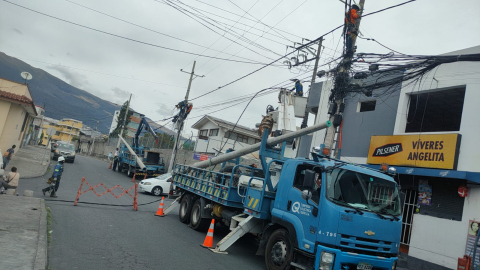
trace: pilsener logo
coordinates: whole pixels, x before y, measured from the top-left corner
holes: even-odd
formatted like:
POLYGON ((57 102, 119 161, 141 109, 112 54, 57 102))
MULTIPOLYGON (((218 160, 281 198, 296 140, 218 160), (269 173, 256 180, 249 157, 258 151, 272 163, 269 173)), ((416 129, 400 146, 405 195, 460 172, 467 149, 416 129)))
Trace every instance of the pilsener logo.
POLYGON ((384 145, 375 149, 373 155, 374 156, 389 156, 403 151, 402 144, 400 143, 396 143, 394 144, 390 144, 384 145))

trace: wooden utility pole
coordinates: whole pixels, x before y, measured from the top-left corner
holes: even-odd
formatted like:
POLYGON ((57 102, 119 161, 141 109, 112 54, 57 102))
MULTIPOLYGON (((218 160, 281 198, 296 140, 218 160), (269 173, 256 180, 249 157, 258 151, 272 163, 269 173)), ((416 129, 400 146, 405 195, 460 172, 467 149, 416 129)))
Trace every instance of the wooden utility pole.
MULTIPOLYGON (((128 100, 126 109, 123 121, 123 123, 122 127, 120 131, 120 136, 123 136, 123 130, 125 129, 125 125, 129 110, 129 105, 131 100, 132 94, 130 94, 129 100, 128 100)), ((119 148, 121 140, 119 139, 118 138, 117 147, 115 148, 119 148)), ((118 122, 120 121, 117 118, 117 123, 118 122)), ((118 127, 118 123, 117 124, 118 127)))
POLYGON ((333 123, 326 131, 326 136, 324 144, 326 149, 328 147, 329 154, 334 145, 335 141, 335 136, 337 128, 340 124, 338 120, 341 122, 342 113, 341 109, 343 101, 345 97, 345 92, 344 92, 346 84, 344 79, 349 77, 349 72, 351 67, 351 63, 356 42, 356 38, 359 32, 359 28, 365 0, 360 0, 358 5, 360 9, 358 13, 359 17, 356 21, 355 28, 357 35, 352 35, 352 41, 351 48, 346 48, 347 53, 337 68, 337 73, 335 77, 334 87, 332 90, 332 94, 334 98, 334 102, 329 104, 336 107, 335 113, 331 115, 329 120, 333 123), (348 50, 352 50, 352 52, 348 54, 348 50))
MULTIPOLYGON (((323 37, 318 41, 318 46, 317 53, 316 57, 315 64, 312 77, 310 86, 310 90, 312 89, 313 85, 315 82, 318 65, 320 57, 321 49, 322 45, 323 37)), ((309 112, 306 105, 305 112, 305 113, 302 121, 301 128, 306 128, 308 123, 308 118, 309 112)), ((309 97, 307 97, 307 104, 308 106, 308 101, 309 97)))
MULTIPOLYGON (((181 133, 183 128, 184 122, 185 119, 179 119, 176 124, 177 126, 178 131, 174 142, 174 146, 172 150, 172 153, 167 172, 171 172, 173 169, 174 163, 178 149, 179 140, 181 137, 181 133)), ((187 103, 194 74, 196 77, 205 77, 203 76, 196 75, 194 73, 196 62, 195 60, 193 64, 192 71, 188 74, 190 74, 190 77, 187 90, 185 97, 185 103, 187 103)), ((187 73, 189 73, 182 70, 180 71, 187 73)))

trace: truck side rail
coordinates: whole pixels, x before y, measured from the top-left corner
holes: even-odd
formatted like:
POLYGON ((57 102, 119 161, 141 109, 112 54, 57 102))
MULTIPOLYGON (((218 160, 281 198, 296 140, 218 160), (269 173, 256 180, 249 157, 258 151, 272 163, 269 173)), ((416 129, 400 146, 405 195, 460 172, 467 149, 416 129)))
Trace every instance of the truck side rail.
POLYGON ((178 187, 227 206, 242 208, 243 207, 242 198, 237 194, 236 190, 238 183, 238 176, 233 173, 228 174, 182 165, 177 164, 174 169, 173 174, 174 174, 173 181, 178 187))

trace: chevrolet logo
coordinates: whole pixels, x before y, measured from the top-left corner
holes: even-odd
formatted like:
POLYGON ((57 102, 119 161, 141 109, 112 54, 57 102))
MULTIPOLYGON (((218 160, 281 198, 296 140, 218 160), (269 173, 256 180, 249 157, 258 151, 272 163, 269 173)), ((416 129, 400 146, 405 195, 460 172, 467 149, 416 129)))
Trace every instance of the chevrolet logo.
POLYGON ((375 232, 373 232, 369 230, 370 231, 368 231, 363 232, 369 236, 371 236, 375 235, 375 232))

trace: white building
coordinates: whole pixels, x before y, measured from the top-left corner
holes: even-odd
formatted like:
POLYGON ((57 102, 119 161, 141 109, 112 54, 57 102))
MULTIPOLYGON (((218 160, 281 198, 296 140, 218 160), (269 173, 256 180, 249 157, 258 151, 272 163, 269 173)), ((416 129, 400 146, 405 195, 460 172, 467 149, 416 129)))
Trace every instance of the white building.
POLYGON ((114 113, 112 120, 112 123, 110 128, 109 133, 112 133, 116 128, 118 124, 118 117, 120 113, 120 110, 116 110, 114 113))
POLYGON ((260 138, 258 135, 256 130, 239 125, 234 128, 235 124, 215 117, 206 115, 197 122, 191 127, 198 130, 198 139, 195 146, 195 153, 214 154, 223 147, 223 153, 230 148, 238 150, 250 145, 260 142, 260 138), (227 142, 224 148, 225 141, 227 142))
MULTIPOLYGON (((408 269, 457 269, 457 259, 464 256, 468 245, 472 245, 472 237, 468 236, 471 221, 480 222, 480 105, 480 62, 458 62, 447 64, 443 64, 422 78, 420 84, 398 86, 397 91, 389 96, 375 96, 383 89, 375 90, 372 97, 354 96, 346 98, 343 120, 341 159, 379 169, 379 164, 384 162, 396 167, 398 175, 394 178, 400 185, 406 197, 403 214, 403 226, 400 251, 406 254, 408 269), (464 198, 459 195, 459 188, 468 187, 468 195, 464 198), (382 154, 382 147, 395 147, 396 151, 382 154)), ((448 53, 444 55, 480 54, 480 46, 448 53)))

